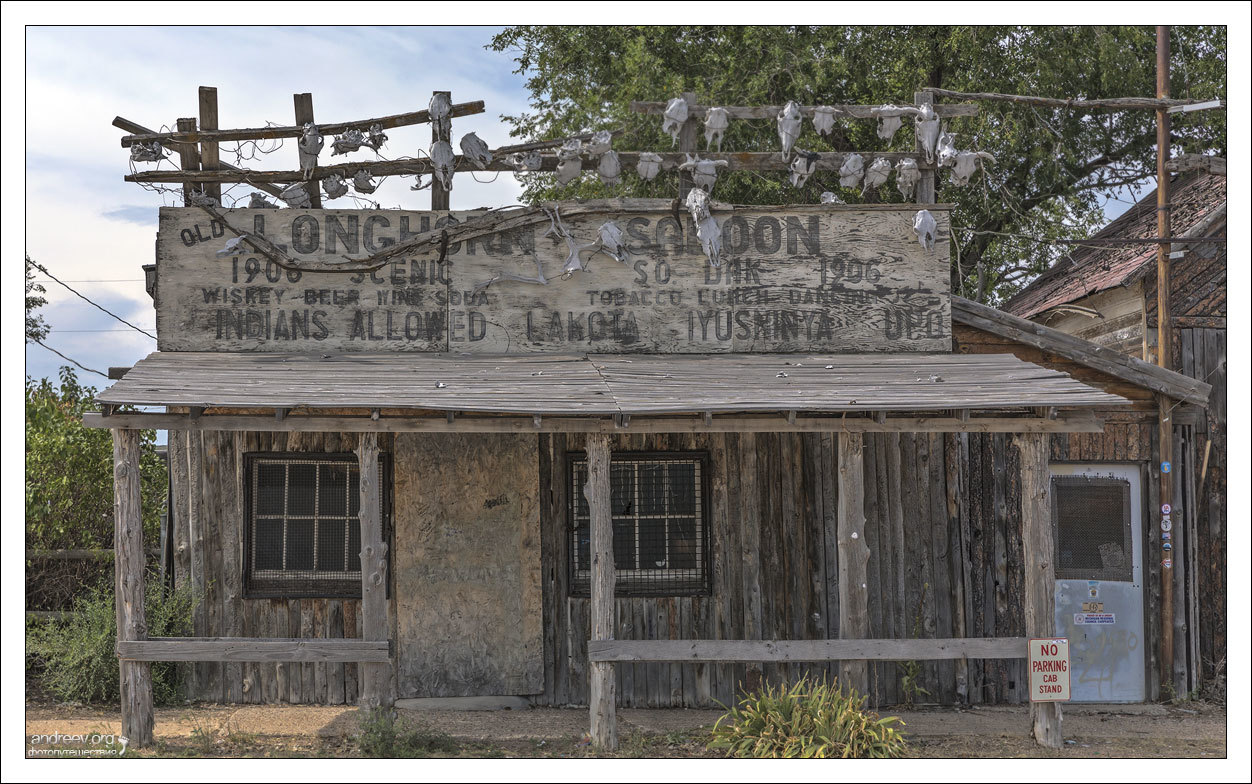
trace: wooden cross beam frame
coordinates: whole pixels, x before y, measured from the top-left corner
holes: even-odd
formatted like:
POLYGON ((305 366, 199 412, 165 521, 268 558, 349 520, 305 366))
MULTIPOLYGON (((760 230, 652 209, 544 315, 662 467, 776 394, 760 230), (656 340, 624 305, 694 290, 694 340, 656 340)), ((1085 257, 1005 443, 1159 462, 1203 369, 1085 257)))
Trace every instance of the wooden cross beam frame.
MULTIPOLYGON (((765 105, 763 106, 722 106, 730 119, 774 120, 784 107, 777 105, 765 105)), ((978 105, 973 103, 961 103, 957 104, 934 104, 933 108, 938 117, 945 118, 967 116, 976 116, 980 110, 978 105)), ((876 119, 872 111, 884 105, 854 105, 840 104, 829 106, 840 116, 858 119, 876 119)), ((632 101, 630 105, 631 111, 647 114, 659 115, 664 113, 666 102, 632 101)), ((713 105, 694 104, 688 101, 689 123, 692 118, 701 118, 713 105)), ((801 105, 799 110, 804 118, 813 118, 817 105, 801 105)), ((920 108, 915 104, 903 104, 896 107, 907 110, 920 108)))

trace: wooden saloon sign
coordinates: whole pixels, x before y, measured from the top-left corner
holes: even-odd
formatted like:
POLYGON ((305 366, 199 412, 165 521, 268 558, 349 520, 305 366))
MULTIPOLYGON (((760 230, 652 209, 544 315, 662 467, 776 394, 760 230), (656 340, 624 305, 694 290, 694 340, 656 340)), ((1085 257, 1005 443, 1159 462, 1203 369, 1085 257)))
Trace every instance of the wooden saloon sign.
POLYGON ((302 352, 388 351, 510 353, 543 351, 637 353, 950 351, 951 334, 946 209, 931 207, 939 228, 933 249, 923 248, 911 227, 917 208, 912 205, 749 207, 713 211, 723 230, 721 266, 713 266, 704 254, 689 215, 659 200, 625 210, 562 217, 568 239, 554 235, 549 219, 472 238, 393 257, 367 271, 361 261, 415 235, 483 217, 483 212, 417 212, 390 210, 230 210, 217 216, 196 207, 161 209, 157 272, 157 318, 160 350, 302 352), (262 235, 304 269, 293 269, 241 242, 232 256, 223 249, 236 230, 262 235), (621 229, 629 254, 623 262, 596 248, 598 229, 609 220, 621 229), (579 247, 583 269, 562 276, 568 258, 579 247))

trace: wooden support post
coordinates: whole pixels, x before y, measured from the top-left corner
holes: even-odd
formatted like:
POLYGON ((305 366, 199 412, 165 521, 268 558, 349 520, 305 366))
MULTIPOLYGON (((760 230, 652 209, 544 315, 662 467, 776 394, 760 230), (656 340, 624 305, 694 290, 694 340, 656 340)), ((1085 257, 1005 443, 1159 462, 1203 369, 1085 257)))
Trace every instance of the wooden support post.
MULTIPOLYGON (((199 91, 199 130, 217 130, 219 126, 217 91, 215 87, 200 86, 199 91)), ((200 147, 201 166, 203 170, 209 171, 219 169, 219 148, 217 142, 201 142, 200 147)), ((222 188, 220 183, 204 183, 205 195, 215 199, 220 206, 222 197, 222 188)))
MULTIPOLYGON (((863 639, 869 637, 868 584, 867 567, 870 553, 865 538, 863 443, 863 434, 840 432, 838 436, 838 512, 837 527, 839 583, 839 639, 863 639)), ((841 662, 840 672, 843 683, 866 695, 868 689, 867 668, 865 661, 841 662)))
MULTIPOLYGON (((695 156, 698 150, 697 133, 697 123, 699 119, 690 108, 688 118, 681 127, 678 139, 678 151, 695 156)), ((679 171, 679 198, 684 204, 687 195, 694 185, 694 180, 690 171, 679 171)), ((684 92, 681 96, 686 102, 689 108, 695 106, 697 98, 696 94, 691 92, 684 92)))
MULTIPOLYGON (((1020 453, 1021 477, 1023 562, 1025 566, 1025 631, 1028 638, 1048 638, 1056 636, 1054 595, 1055 573, 1053 561, 1055 550, 1050 498, 1049 435, 1033 434, 1016 434, 1014 441, 1020 453)), ((1063 745, 1062 732, 1061 702, 1031 702, 1031 734, 1039 745, 1059 749, 1063 745)))
MULTIPOLYGON (((1174 675, 1174 558, 1163 558, 1161 571, 1161 681, 1168 693, 1179 693, 1174 675)), ((1169 256, 1172 246, 1161 242, 1157 247, 1157 365, 1169 370, 1172 362, 1171 283, 1169 256)), ((1170 155, 1170 116, 1163 108, 1157 111, 1157 238, 1169 237, 1171 233, 1170 208, 1170 174, 1167 168, 1170 155)), ((1157 80, 1157 99, 1168 99, 1170 90, 1170 27, 1159 25, 1156 29, 1157 80)), ((1158 427, 1160 461, 1172 461, 1174 454, 1174 434, 1172 418, 1173 401, 1163 395, 1157 395, 1159 416, 1158 427)), ((1159 480, 1159 502, 1174 505, 1174 476, 1161 470, 1157 465, 1159 480)), ((1153 509, 1150 514, 1157 520, 1158 509, 1153 509)), ((1152 525, 1152 534, 1158 537, 1157 526, 1152 525)), ((1183 520, 1181 510, 1177 516, 1183 520)))
MULTIPOLYGON (((586 443, 588 470, 585 492, 590 511, 592 564, 591 569, 591 641, 614 640, 615 601, 615 571, 610 494, 610 452, 608 435, 596 434, 589 437, 586 443)), ((590 736, 595 747, 602 750, 615 750, 618 745, 614 664, 607 662, 593 662, 590 666, 589 700, 590 708, 590 736)))
MULTIPOLYGON (((311 93, 293 94, 295 118, 296 125, 301 127, 306 123, 315 123, 311 93)), ((319 181, 313 180, 304 184, 309 195, 312 208, 318 209, 322 207, 319 181)))
MULTIPOLYGON (((383 538, 381 515, 381 490, 379 484, 379 449, 377 432, 361 433, 357 451, 360 475, 360 522, 362 594, 362 637, 368 641, 386 641, 390 637, 387 613, 388 547, 383 538)), ((363 662, 359 665, 361 674, 360 707, 366 710, 382 707, 389 708, 395 703, 392 687, 392 668, 390 663, 363 662)))
MULTIPOLYGON (((916 203, 929 205, 935 203, 936 195, 936 167, 919 166, 920 176, 916 192, 916 203)), ((914 103, 920 105, 934 102, 934 94, 928 90, 922 90, 914 93, 914 103)), ((915 150, 918 155, 918 164, 924 163, 922 156, 923 152, 920 140, 915 140, 915 150)))
MULTIPOLYGON (((177 146, 180 158, 180 168, 185 171, 198 171, 200 167, 200 156, 195 144, 186 144, 177 146)), ((180 118, 175 122, 178 132, 191 132, 196 130, 196 118, 180 118)), ((188 182, 183 185, 184 205, 190 205, 192 195, 196 189, 196 182, 188 182)))
MULTIPOLYGON (((432 182, 430 187, 431 197, 431 210, 450 210, 450 192, 444 188, 436 176, 432 175, 432 182)), ((432 122, 432 147, 435 142, 443 140, 451 143, 452 139, 442 139, 439 128, 439 123, 432 122)), ((432 95, 446 95, 450 106, 452 101, 450 91, 435 91, 432 95)))
MULTIPOLYGON (((142 512, 140 486, 140 447, 138 431, 114 429, 112 433, 114 450, 115 538, 115 598, 118 643, 145 640, 147 635, 144 601, 145 597, 145 560, 142 537, 142 512)), ((136 748, 151 745, 154 739, 153 688, 150 662, 119 660, 122 725, 122 733, 136 748)))

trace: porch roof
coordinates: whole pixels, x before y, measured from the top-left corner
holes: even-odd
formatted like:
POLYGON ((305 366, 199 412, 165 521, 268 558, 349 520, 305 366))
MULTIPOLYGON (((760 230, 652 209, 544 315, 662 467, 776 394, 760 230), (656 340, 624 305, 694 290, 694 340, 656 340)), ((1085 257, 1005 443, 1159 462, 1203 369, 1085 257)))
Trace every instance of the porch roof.
POLYGON ((416 409, 501 414, 582 416, 787 411, 820 412, 858 412, 976 410, 1121 406, 1129 401, 1009 354, 707 355, 480 355, 420 353, 363 353, 319 354, 155 352, 135 365, 125 377, 96 396, 101 404, 293 409, 352 408, 416 409))

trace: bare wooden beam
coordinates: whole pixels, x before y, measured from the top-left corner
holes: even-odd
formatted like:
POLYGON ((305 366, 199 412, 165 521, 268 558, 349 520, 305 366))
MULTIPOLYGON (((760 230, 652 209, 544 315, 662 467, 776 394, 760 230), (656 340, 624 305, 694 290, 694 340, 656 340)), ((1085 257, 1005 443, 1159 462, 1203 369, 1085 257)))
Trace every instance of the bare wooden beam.
MULTIPOLYGON (((701 159, 728 161, 727 171, 783 171, 789 167, 789 161, 779 152, 701 152, 701 159)), ((296 182, 303 181, 303 173, 297 170, 235 170, 200 173, 194 179, 198 181, 230 183, 238 182, 261 183, 296 182)), ((406 160, 369 162, 368 167, 373 176, 430 175, 433 169, 427 158, 406 160)), ((152 170, 125 175, 125 181, 145 183, 181 183, 194 178, 173 170, 152 170)), ((913 158, 923 173, 934 168, 919 158, 917 152, 895 152, 865 151, 857 153, 867 160, 879 157, 886 159, 894 164, 905 158, 913 158)), ((333 173, 348 177, 363 167, 361 162, 316 166, 310 178, 316 181, 333 173)), ((820 152, 814 168, 819 171, 838 171, 849 152, 820 152)), ((671 171, 686 160, 682 152, 661 152, 662 168, 671 171)), ((623 170, 636 166, 641 152, 624 151, 617 153, 623 170)), ((514 172, 514 167, 498 157, 485 167, 486 171, 514 172)), ((556 171, 558 160, 556 155, 544 155, 536 171, 556 171)), ((455 163, 457 172, 471 171, 471 166, 463 161, 462 156, 455 156, 455 163)))
MULTIPOLYGON (((315 123, 313 104, 311 93, 293 94, 294 112, 296 126, 303 128, 305 123, 315 123)), ((320 178, 310 177, 304 187, 309 196, 311 207, 315 209, 322 207, 321 201, 320 178)), ((301 175, 300 180, 306 179, 301 175)))
MULTIPOLYGON (((612 515, 610 507, 610 451, 608 435, 598 434, 587 438, 587 478, 584 490, 590 512, 591 538, 591 642, 611 641, 615 636, 615 572, 612 515)), ((605 662, 592 662, 589 675, 590 735, 594 745, 601 750, 614 750, 618 745, 614 664, 605 662)))
MULTIPOLYGON (((178 146, 181 174, 191 175, 180 180, 183 184, 184 204, 190 205, 192 194, 194 193, 200 166, 199 153, 194 144, 184 144, 178 146)), ((194 130, 196 126, 196 118, 179 118, 176 124, 180 131, 194 130)))
MULTIPOLYGON (((763 106, 723 106, 730 119, 774 120, 784 107, 779 105, 767 105, 763 106)), ((933 109, 941 117, 976 116, 980 110, 977 104, 966 103, 962 104, 936 104, 933 109)), ((874 119, 872 112, 878 105, 856 105, 838 104, 832 106, 838 114, 858 119, 874 119)), ((664 113, 667 101, 632 101, 630 105, 631 111, 647 114, 659 115, 664 113)), ((711 105, 700 105, 688 100, 689 117, 701 122, 711 105)), ((812 118, 817 105, 808 105, 799 107, 803 117, 812 118)), ((917 105, 904 105, 899 108, 916 109, 917 105)))
MULTIPOLYGON (((113 443, 115 514, 114 520, 115 582, 117 642, 141 641, 148 637, 145 610, 145 565, 142 535, 142 507, 140 487, 140 447, 138 431, 114 429, 112 433, 113 443)), ((122 723, 122 733, 137 747, 145 747, 153 742, 154 719, 153 706, 153 686, 150 663, 121 660, 119 665, 122 723)))
MULTIPOLYGON (((431 198, 431 210, 450 210, 450 193, 436 177, 432 177, 430 188, 431 198)), ((437 142, 442 140, 440 128, 438 123, 432 123, 431 127, 432 135, 432 147, 437 142)), ((451 91, 434 91, 433 96, 443 95, 447 97, 449 105, 451 103, 451 91)), ((462 161, 458 155, 455 166, 457 170, 461 169, 462 161)), ((452 139, 446 139, 447 142, 451 143, 452 139)))
MULTIPOLYGON (((915 135, 914 151, 920 174, 915 194, 915 201, 919 204, 932 204, 936 197, 936 172, 934 167, 927 164, 919 135, 915 135)), ((914 102, 919 105, 929 103, 933 105, 934 93, 928 89, 914 93, 914 102)), ((939 107, 935 107, 937 115, 939 107)))
MULTIPOLYGON (((1016 435, 1014 442, 1020 453, 1022 492, 1022 523, 1023 563, 1025 567, 1025 631, 1030 638, 1048 638, 1056 636, 1054 593, 1055 584, 1054 553, 1054 536, 1050 502, 1049 438, 1042 434, 1016 435)), ((1061 707, 1059 702, 1031 702, 1032 735, 1039 744, 1051 748, 1060 748, 1063 743, 1061 723, 1061 707)))
MULTIPOLYGON (((157 134, 150 129, 119 116, 116 116, 112 124, 116 127, 138 134, 157 134)), ((267 183, 250 183, 255 187, 274 196, 280 196, 283 190, 267 183)), ((243 171, 237 167, 219 160, 219 167, 224 170, 235 171, 243 171)))
MULTIPOLYGON (((1006 102, 1066 109, 1089 110, 1151 110, 1166 109, 1177 106, 1190 106, 1197 102, 1187 99, 1166 99, 1135 97, 1096 99, 1075 99, 1053 98, 986 92, 964 92, 935 88, 927 88, 937 96, 962 100, 1006 102)), ((1226 109, 1226 102, 1220 99, 1213 108, 1226 109)), ((937 112, 941 105, 935 106, 937 112)))
MULTIPOLYGON (((837 522, 839 599, 839 635, 841 640, 864 639, 870 634, 866 569, 870 553, 865 539, 863 437, 860 433, 842 433, 838 433, 838 496, 837 522)), ((842 682, 864 695, 868 690, 867 667, 862 661, 843 662, 840 669, 842 682)))
POLYGON ((390 659, 389 642, 349 638, 184 638, 166 637, 135 641, 118 642, 117 649, 119 658, 125 661, 189 661, 244 662, 348 662, 388 663, 390 659))
MULTIPOLYGON (((206 131, 205 130, 173 133, 164 133, 148 130, 137 130, 118 125, 119 117, 113 123, 132 134, 121 138, 121 147, 129 147, 135 143, 157 141, 166 144, 182 142, 199 143, 206 141, 217 142, 272 139, 301 137, 303 130, 302 125, 206 131)), ((429 122, 428 109, 413 112, 348 122, 319 124, 319 130, 324 134, 340 134, 352 129, 366 130, 373 125, 380 125, 384 130, 429 122)), ((486 107, 483 101, 475 101, 452 106, 451 117, 458 117, 482 113, 486 107)))
MULTIPOLYGON (((208 131, 217 130, 219 121, 217 94, 217 89, 213 87, 200 86, 198 94, 199 108, 199 129, 208 131)), ((206 171, 219 170, 219 152, 218 143, 211 141, 201 141, 200 146, 201 168, 206 171)), ((215 199, 220 205, 222 197, 222 189, 219 183, 207 183, 205 187, 205 195, 215 199)))
POLYGON ((1017 659, 1026 657, 1028 640, 1024 637, 1000 638, 967 638, 784 640, 621 640, 590 642, 588 649, 588 659, 593 662, 697 661, 708 662, 796 662, 873 660, 886 661, 976 659, 1017 659))
MULTIPOLYGON (((375 420, 367 416, 325 416, 290 413, 284 420, 276 421, 273 416, 218 414, 193 419, 183 414, 142 413, 115 414, 107 418, 95 413, 83 414, 85 427, 139 429, 209 431, 358 432, 448 432, 515 433, 523 432, 610 433, 620 430, 612 417, 498 416, 473 416, 462 412, 450 424, 443 413, 418 416, 385 416, 375 420)), ((630 432, 653 433, 739 432, 744 433, 789 432, 931 432, 1018 433, 1103 432, 1104 421, 1088 412, 1061 412, 1055 420, 1004 416, 958 420, 950 417, 910 416, 889 418, 880 423, 872 416, 797 416, 794 424, 777 415, 738 415, 729 413, 706 417, 704 411, 685 416, 632 417, 630 432)))
MULTIPOLYGON (((381 515, 381 495, 379 483, 379 449, 377 433, 369 432, 361 434, 357 451, 360 475, 360 522, 362 597, 361 603, 363 640, 386 643, 389 635, 386 594, 388 581, 388 547, 383 537, 381 515)), ((394 691, 392 687, 392 667, 389 661, 362 663, 360 705, 365 710, 390 706, 394 703, 394 691)))

